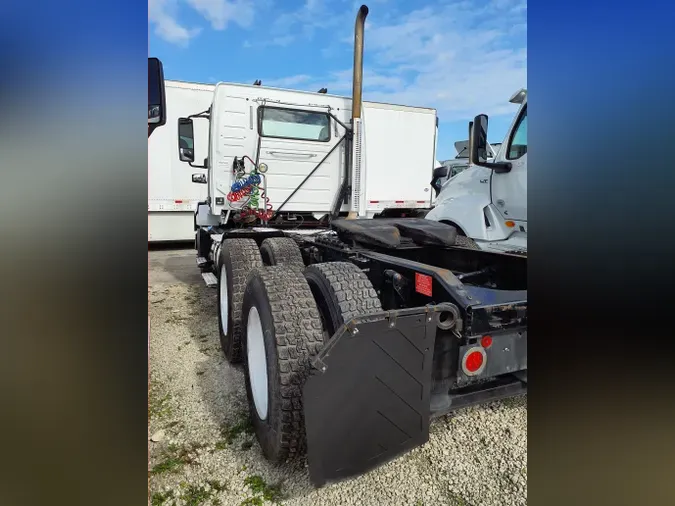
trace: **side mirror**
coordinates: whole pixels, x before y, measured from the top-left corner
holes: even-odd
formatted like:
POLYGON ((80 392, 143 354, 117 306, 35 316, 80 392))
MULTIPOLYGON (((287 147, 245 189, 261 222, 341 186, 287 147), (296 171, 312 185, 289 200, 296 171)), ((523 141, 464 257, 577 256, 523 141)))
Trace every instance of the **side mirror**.
POLYGON ((490 155, 490 150, 487 139, 488 127, 488 115, 482 114, 475 117, 473 122, 470 125, 471 132, 470 139, 470 163, 474 165, 488 168, 493 170, 498 173, 510 172, 512 165, 508 162, 487 162, 490 155))
POLYGON ((472 129, 470 141, 470 162, 476 165, 482 165, 487 162, 488 154, 487 132, 488 130, 488 115, 482 114, 475 117, 472 125, 471 126, 472 129))
POLYGON ((192 119, 183 118, 179 118, 178 123, 178 133, 179 155, 180 161, 190 163, 194 162, 194 128, 192 119))
POLYGON ((441 166, 434 169, 433 173, 433 177, 434 179, 438 178, 447 177, 448 173, 448 167, 445 166, 441 166))
POLYGON ((160 60, 156 58, 148 58, 148 135, 150 135, 154 129, 166 123, 166 104, 163 66, 160 60))
POLYGON ((192 182, 194 183, 205 184, 207 183, 207 179, 205 174, 192 174, 192 182))
POLYGON ((447 177, 448 173, 448 168, 445 166, 441 166, 436 168, 435 168, 432 174, 432 180, 430 184, 434 190, 437 197, 439 195, 441 188, 440 179, 447 177))

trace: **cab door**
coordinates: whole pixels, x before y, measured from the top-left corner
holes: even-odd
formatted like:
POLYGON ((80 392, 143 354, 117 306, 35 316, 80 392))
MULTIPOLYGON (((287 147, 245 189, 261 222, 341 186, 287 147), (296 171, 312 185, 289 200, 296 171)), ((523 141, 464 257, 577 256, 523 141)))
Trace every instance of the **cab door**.
POLYGON ((491 178, 492 203, 501 214, 504 220, 509 220, 527 222, 527 103, 525 103, 519 112, 505 146, 501 147, 498 157, 495 161, 512 163, 512 167, 509 172, 499 173, 493 171, 491 178))
POLYGON ((288 107, 276 105, 260 105, 257 110, 258 122, 258 133, 260 140, 258 160, 268 165, 266 193, 275 210, 292 195, 289 201, 284 204, 282 210, 301 212, 329 212, 338 191, 343 174, 342 167, 343 146, 336 146, 345 132, 338 127, 325 109, 320 110, 290 106, 288 107), (310 177, 303 183, 304 179, 311 173, 310 177))

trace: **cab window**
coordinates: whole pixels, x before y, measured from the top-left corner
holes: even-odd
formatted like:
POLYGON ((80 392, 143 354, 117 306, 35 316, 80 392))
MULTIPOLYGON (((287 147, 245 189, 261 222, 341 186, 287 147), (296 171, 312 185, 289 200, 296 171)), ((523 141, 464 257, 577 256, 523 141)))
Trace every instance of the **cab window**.
POLYGON ((508 151, 507 158, 511 160, 517 159, 523 156, 527 153, 527 108, 525 108, 518 121, 511 139, 508 151))
POLYGON ((330 141, 330 122, 328 114, 324 113, 264 106, 259 108, 259 134, 264 137, 271 137, 312 141, 326 142, 330 141))

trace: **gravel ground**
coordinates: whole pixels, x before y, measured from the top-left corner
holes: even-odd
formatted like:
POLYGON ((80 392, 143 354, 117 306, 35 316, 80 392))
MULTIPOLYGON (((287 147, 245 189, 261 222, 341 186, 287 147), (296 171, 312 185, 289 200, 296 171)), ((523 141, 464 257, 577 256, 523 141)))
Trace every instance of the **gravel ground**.
POLYGON ((346 504, 431 506, 436 505, 523 505, 527 503, 527 405, 525 396, 466 409, 432 423, 430 441, 425 445, 361 477, 315 490, 311 487, 304 462, 276 467, 265 461, 248 423, 246 398, 242 369, 227 364, 220 349, 217 318, 216 291, 204 286, 195 263, 193 250, 150 251, 149 274, 150 362, 151 385, 149 396, 149 468, 152 505, 213 505, 252 506, 278 503, 289 506, 346 504))

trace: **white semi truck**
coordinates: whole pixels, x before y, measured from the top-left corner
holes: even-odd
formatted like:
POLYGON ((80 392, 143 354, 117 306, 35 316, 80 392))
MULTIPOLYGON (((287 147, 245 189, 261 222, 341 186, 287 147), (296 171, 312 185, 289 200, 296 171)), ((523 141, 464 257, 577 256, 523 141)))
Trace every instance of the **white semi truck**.
MULTIPOLYGON (((434 179, 432 182, 432 186, 436 192, 437 197, 444 184, 465 170, 470 167, 469 156, 469 140, 459 141, 453 143, 458 154, 452 159, 446 160, 437 164, 437 168, 434 172, 434 179)), ((495 143, 488 146, 490 154, 489 161, 495 157, 501 143, 495 143)))
POLYGON ((469 148, 471 167, 461 172, 443 185, 436 199, 434 207, 425 218, 454 226, 460 234, 472 239, 476 246, 489 251, 526 254, 527 250, 527 90, 521 89, 511 97, 510 102, 519 105, 518 110, 509 129, 494 158, 490 158, 490 145, 486 142, 488 118, 485 114, 474 118, 472 136, 479 135, 472 138, 474 145, 469 148))
MULTIPOLYGON (((178 133, 178 118, 207 109, 211 103, 215 85, 193 83, 165 80, 165 90, 167 109, 167 125, 156 131, 148 142, 148 243, 158 242, 189 241, 194 240, 194 214, 198 202, 205 200, 207 196, 206 186, 192 183, 190 172, 185 170, 185 165, 178 160, 176 141, 178 133)), ((208 125, 198 123, 196 132, 206 138, 208 134, 208 125)))
MULTIPOLYGON (((428 441, 431 419, 465 406, 527 393, 527 294, 526 257, 472 250, 458 246, 455 227, 417 217, 385 217, 428 208, 430 197, 429 179, 435 165, 436 112, 430 109, 363 102, 361 94, 364 28, 368 7, 360 6, 355 25, 353 97, 227 84, 216 85, 210 107, 178 120, 177 155, 192 167, 192 180, 207 187, 208 195, 195 214, 197 262, 207 283, 217 287, 218 320, 222 350, 230 363, 242 362, 251 421, 263 455, 277 464, 307 454, 310 479, 316 486, 362 474, 428 441), (205 123, 209 134, 203 139, 195 139, 195 123, 205 123)), ((486 154, 487 142, 475 142, 486 154)))
POLYGON ((239 84, 218 83, 209 110, 182 120, 180 128, 183 136, 195 148, 181 151, 181 160, 202 171, 193 174, 193 182, 203 182, 208 188, 208 198, 199 206, 197 226, 237 227, 252 221, 285 223, 294 228, 313 227, 333 217, 352 212, 358 217, 372 217, 388 209, 422 209, 428 207, 431 199, 429 180, 436 163, 436 113, 434 109, 367 102, 362 103, 361 116, 353 133, 349 125, 352 113, 352 98, 348 97, 239 84), (260 166, 260 181, 252 195, 244 195, 233 188, 243 175, 260 166), (208 135, 194 135, 193 130, 200 124, 208 135))

